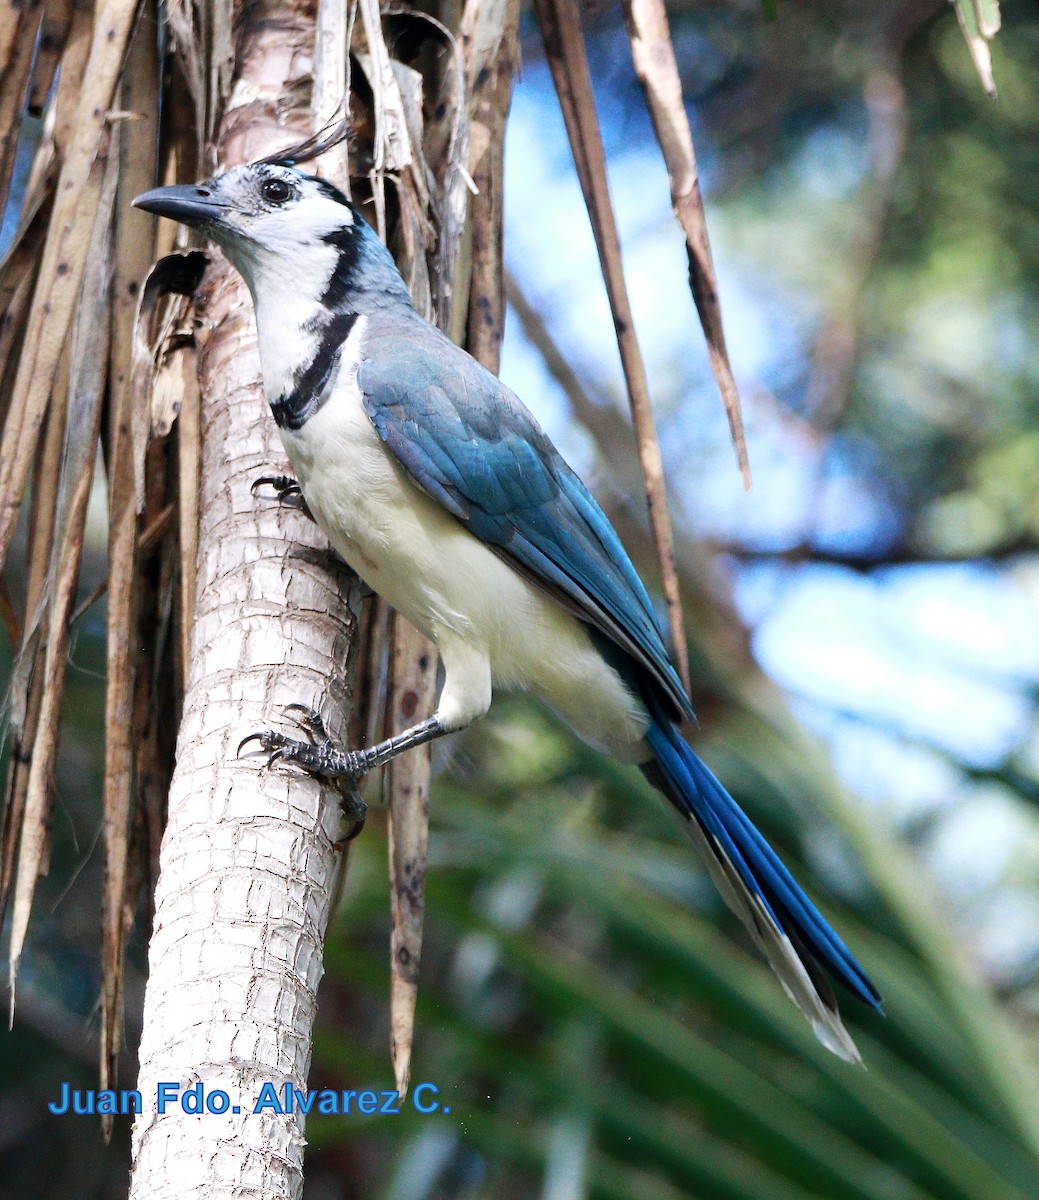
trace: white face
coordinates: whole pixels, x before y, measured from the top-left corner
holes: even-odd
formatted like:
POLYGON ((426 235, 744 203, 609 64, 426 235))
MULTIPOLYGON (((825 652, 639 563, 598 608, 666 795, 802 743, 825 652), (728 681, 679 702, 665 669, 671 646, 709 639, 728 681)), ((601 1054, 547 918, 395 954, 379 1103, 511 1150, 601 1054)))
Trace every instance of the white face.
POLYGON ((292 260, 298 268, 306 269, 306 261, 312 256, 324 266, 334 246, 352 231, 356 220, 351 206, 331 184, 290 167, 261 163, 236 167, 197 186, 195 191, 201 201, 213 205, 213 219, 197 222, 245 274, 248 268, 257 269, 270 257, 292 260))
POLYGON ((340 327, 345 317, 412 308, 408 290, 387 250, 356 210, 332 184, 282 163, 260 162, 233 168, 197 185, 172 185, 147 191, 133 201, 138 208, 195 227, 219 245, 248 286, 253 298, 266 391, 272 403, 289 394, 319 350, 323 338, 340 327))
POLYGON ((394 305, 412 306, 407 289, 386 249, 350 202, 332 184, 283 163, 261 162, 233 168, 197 185, 172 185, 154 189, 135 198, 135 206, 197 228, 218 244, 249 285, 260 320, 284 322, 291 317, 299 327, 319 321, 323 312, 340 311, 348 304, 384 308, 394 305))

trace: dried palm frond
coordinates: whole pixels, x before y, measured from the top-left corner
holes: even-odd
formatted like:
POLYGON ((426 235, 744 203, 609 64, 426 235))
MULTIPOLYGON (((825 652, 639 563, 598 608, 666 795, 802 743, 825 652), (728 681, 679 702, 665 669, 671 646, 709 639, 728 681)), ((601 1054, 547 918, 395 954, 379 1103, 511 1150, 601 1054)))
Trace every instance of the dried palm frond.
POLYGON ((576 0, 537 0, 535 5, 549 62, 593 232, 611 308, 632 413, 651 526, 667 608, 676 664, 687 691, 690 687, 688 655, 662 461, 653 416, 646 369, 635 330, 623 269, 619 236, 609 191, 604 150, 576 0))
POLYGON ((708 347, 711 364, 729 422, 731 436, 745 485, 749 490, 751 479, 740 401, 727 350, 718 294, 718 285, 709 243, 692 135, 686 111, 667 16, 662 0, 625 0, 625 15, 636 73, 645 93, 656 133, 668 172, 673 208, 686 237, 690 285, 708 347))

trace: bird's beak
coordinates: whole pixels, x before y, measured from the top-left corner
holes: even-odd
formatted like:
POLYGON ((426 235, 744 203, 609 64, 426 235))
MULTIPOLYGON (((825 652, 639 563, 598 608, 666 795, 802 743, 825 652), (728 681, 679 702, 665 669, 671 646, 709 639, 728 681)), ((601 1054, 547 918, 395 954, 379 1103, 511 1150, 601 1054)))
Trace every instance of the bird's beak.
POLYGON ((133 206, 155 214, 173 219, 189 226, 218 223, 228 206, 219 203, 208 189, 192 185, 173 185, 150 190, 136 197, 132 202, 133 206))

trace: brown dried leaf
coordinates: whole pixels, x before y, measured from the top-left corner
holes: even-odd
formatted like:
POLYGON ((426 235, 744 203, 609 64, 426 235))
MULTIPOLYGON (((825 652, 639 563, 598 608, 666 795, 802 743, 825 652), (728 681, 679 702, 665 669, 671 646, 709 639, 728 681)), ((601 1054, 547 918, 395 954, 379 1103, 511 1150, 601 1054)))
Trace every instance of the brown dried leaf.
POLYGON ((129 397, 126 408, 132 469, 134 518, 144 510, 144 458, 150 438, 165 436, 172 426, 178 405, 183 367, 176 359, 176 349, 183 345, 186 335, 179 331, 183 314, 183 301, 174 302, 160 315, 160 306, 170 297, 192 297, 210 260, 206 251, 169 254, 158 260, 147 273, 134 316, 129 397), (157 385, 159 373, 175 376, 157 385))
MULTIPOLYGON (((316 25, 311 110, 315 130, 325 129, 346 116, 350 91, 350 48, 358 0, 318 0, 316 25)), ((328 179, 350 198, 349 149, 347 140, 343 139, 313 162, 316 173, 328 179)))
POLYGON ((52 210, 56 172, 47 166, 38 172, 35 168, 41 156, 51 159, 46 143, 41 146, 34 169, 35 178, 27 189, 19 217, 19 223, 0 263, 0 312, 6 311, 11 296, 27 274, 38 264, 44 243, 52 210))
POLYGON ((511 27, 518 22, 518 11, 514 0, 466 0, 459 24, 458 37, 465 68, 467 106, 471 114, 475 110, 479 94, 478 87, 482 73, 498 61, 500 49, 509 36, 511 27))
POLYGON ((407 171, 403 172, 403 177, 410 177, 423 213, 428 209, 432 193, 435 189, 435 179, 423 153, 423 78, 419 72, 393 59, 391 67, 401 95, 403 117, 414 156, 414 160, 407 171))
MULTIPOLYGON (((41 662, 35 663, 29 679, 28 692, 20 727, 12 731, 8 771, 3 800, 2 834, 0 838, 0 920, 4 918, 14 878, 20 832, 23 823, 31 757, 42 700, 43 671, 41 662)), ((37 645, 38 658, 42 659, 37 645)))
POLYGON ((217 114, 223 111, 225 103, 230 95, 235 62, 233 27, 234 11, 234 0, 209 0, 198 5, 208 23, 209 35, 208 41, 210 86, 209 91, 208 122, 205 127, 207 140, 212 140, 215 134, 217 114))
POLYGON ((380 179, 386 171, 400 171, 414 162, 414 153, 408 133, 403 101, 383 34, 377 0, 358 0, 368 50, 367 54, 360 54, 356 56, 370 84, 375 106, 374 170, 380 179))
POLYGON ((53 155, 53 142, 45 132, 39 146, 30 174, 17 227, 0 265, 0 427, 6 422, 17 364, 29 315, 31 300, 38 282, 38 269, 52 211, 57 173, 53 155))
POLYGON ((22 344, 28 316, 32 294, 36 284, 35 264, 30 262, 26 271, 9 297, 0 315, 0 427, 6 421, 10 391, 9 368, 13 368, 22 344))
MULTIPOLYGON (((394 759, 385 769, 389 824, 389 861, 391 888, 391 994, 390 1005, 391 1051, 398 1093, 403 1096, 408 1090, 424 918, 424 888, 428 838, 428 806, 430 775, 430 749, 428 745, 394 759)), ((396 736, 432 711, 435 699, 437 658, 435 647, 398 614, 394 618, 389 715, 389 736, 396 736)))
MULTIPOLYGON (((130 396, 135 324, 141 286, 154 260, 156 218, 130 205, 133 198, 156 183, 160 62, 151 22, 141 21, 133 32, 117 98, 120 107, 135 114, 135 119, 121 123, 119 144, 120 172, 115 212, 113 302, 113 318, 110 373, 113 412, 130 422, 135 446, 140 447, 147 436, 149 417, 147 405, 133 406, 130 396)), ((142 492, 139 478, 135 483, 138 499, 142 492)))
POLYGON ((136 658, 138 517, 145 504, 145 455, 148 440, 155 358, 150 332, 159 305, 169 293, 192 294, 209 259, 203 251, 163 257, 149 272, 142 289, 135 318, 128 386, 118 391, 114 398, 110 429, 108 627, 105 711, 106 732, 104 794, 106 869, 103 914, 102 1087, 112 1080, 119 1049, 123 947, 125 935, 124 913, 127 881, 129 824, 135 743, 136 658), (145 414, 142 435, 134 415, 139 413, 145 414))
POLYGON ((75 0, 48 0, 44 13, 28 99, 28 111, 35 116, 42 113, 52 86, 56 69, 65 47, 66 40, 71 28, 75 0))
POLYGON ((707 344, 712 368, 727 414, 731 436, 745 487, 750 489, 751 477, 739 396, 726 347, 716 276, 709 243, 692 135, 686 111, 665 8, 661 0, 625 0, 625 13, 635 70, 646 96, 657 137, 668 171, 673 208, 686 237, 690 285, 707 344))
POLYGON ((14 3, 9 3, 0 7, 0 71, 6 70, 13 51, 21 17, 22 6, 14 3))
POLYGON ((397 264, 407 284, 415 306, 420 312, 427 313, 432 312, 432 291, 427 252, 435 233, 425 214, 425 208, 414 188, 414 172, 408 171, 398 181, 399 208, 400 212, 399 231, 401 246, 397 256, 397 264))
POLYGON ((183 329, 182 321, 171 319, 183 315, 179 306, 170 309, 169 333, 160 338, 160 349, 151 387, 150 424, 141 430, 139 445, 146 446, 150 440, 166 438, 172 430, 180 414, 183 394, 188 375, 195 367, 193 355, 189 366, 185 362, 184 351, 192 352, 192 338, 183 329))
POLYGON ((93 168, 136 6, 134 0, 106 0, 96 14, 89 58, 60 176, 54 212, 44 252, 0 452, 0 570, 6 558, 50 394, 54 386, 61 349, 67 340, 81 283, 100 196, 100 183, 93 168))
POLYGON ((10 691, 12 724, 16 731, 22 728, 22 718, 30 695, 31 679, 37 668, 37 658, 41 640, 45 635, 49 595, 53 581, 53 549, 55 522, 61 488, 62 460, 66 429, 69 360, 67 350, 62 353, 55 394, 60 400, 49 407, 45 425, 45 432, 35 467, 29 525, 30 533, 27 563, 26 603, 21 646, 13 667, 10 691))
POLYGON ((93 42, 94 26, 94 6, 91 0, 76 0, 72 21, 60 63, 56 93, 53 107, 54 121, 52 136, 59 157, 64 157, 68 149, 82 89, 84 75, 93 42))
MULTIPOLYGON (((172 503, 167 505, 149 521, 137 539, 137 556, 143 555, 152 548, 164 537, 170 527, 177 507, 172 503)), ((108 591, 108 578, 106 575, 95 587, 88 596, 83 599, 73 612, 70 623, 74 624, 108 591)))
POLYGON ((665 481, 644 363, 634 328, 623 270, 618 232, 609 193, 604 152, 576 0, 535 0, 535 6, 595 240, 611 307, 632 412, 651 525, 668 613, 676 665, 684 685, 689 688, 688 658, 680 593, 674 555, 674 539, 667 505, 665 481))
MULTIPOLYGON (((354 661, 354 675, 351 681, 353 703, 347 740, 349 745, 371 745, 384 738, 388 703, 388 662, 390 627, 390 609, 383 599, 373 594, 360 604, 356 614, 358 622, 358 652, 354 661)), ((380 767, 369 776, 365 784, 365 792, 368 797, 381 794, 382 771, 380 767)))
POLYGON ((183 73, 194 114, 200 158, 202 138, 208 135, 212 128, 207 123, 207 99, 205 58, 200 31, 197 27, 193 0, 167 0, 165 11, 166 23, 172 38, 178 61, 183 73))
POLYGON ((487 5, 478 0, 469 0, 461 18, 460 39, 466 66, 470 120, 468 171, 477 190, 471 199, 469 216, 471 276, 468 309, 467 348, 490 371, 498 372, 505 313, 504 274, 502 244, 504 167, 503 152, 505 126, 511 101, 513 83, 519 60, 518 28, 519 0, 487 5))
POLYGON ((0 624, 2 624, 12 650, 18 646, 21 640, 21 623, 6 579, 0 575, 0 624))
POLYGON ((177 429, 177 456, 178 478, 177 490, 180 568, 178 573, 180 592, 179 619, 181 641, 180 654, 184 685, 190 657, 190 637, 194 622, 194 614, 198 548, 201 441, 201 398, 199 389, 195 348, 193 344, 183 347, 177 356, 181 365, 182 390, 177 429))
POLYGON ((29 82, 37 39, 43 15, 42 0, 30 0, 23 5, 9 7, 0 45, 0 51, 6 50, 0 58, 0 213, 4 209, 9 195, 21 126, 21 119, 29 82))
POLYGON ((413 170, 420 195, 428 187, 430 207, 437 220, 435 283, 436 318, 438 326, 459 343, 463 340, 469 272, 460 255, 466 232, 469 194, 473 185, 467 169, 469 117, 467 98, 465 65, 458 40, 446 26, 425 12, 409 12, 410 18, 433 28, 449 49, 450 60, 440 62, 440 69, 425 86, 434 91, 427 106, 433 112, 418 135, 413 134, 418 167, 413 170), (420 171, 428 182, 421 187, 418 178, 420 171), (440 187, 435 186, 437 176, 441 181, 440 187))
MULTIPOLYGON (((57 507, 65 430, 66 404, 51 405, 46 420, 45 433, 36 466, 30 520, 26 589, 26 615, 13 667, 9 691, 12 732, 12 748, 4 800, 4 829, 0 873, 0 915, 5 911, 14 879, 20 832, 23 823, 33 748, 41 709, 44 674, 43 665, 48 613, 44 601, 50 575, 55 512, 57 507)), ((62 354, 57 395, 64 397, 67 393, 68 355, 62 354)))
POLYGON ((115 730, 110 722, 112 712, 122 713, 130 706, 120 689, 130 690, 133 680, 131 620, 133 587, 122 572, 136 569, 136 518, 142 492, 142 463, 135 458, 135 448, 148 433, 149 407, 134 390, 133 363, 135 325, 141 282, 151 264, 155 238, 155 219, 130 205, 131 198, 155 184, 159 62, 150 20, 139 23, 130 44, 118 98, 120 107, 138 114, 138 120, 121 123, 119 143, 120 166, 113 239, 114 263, 110 381, 109 453, 110 575, 116 582, 108 613, 106 656, 106 742, 104 793, 106 869, 102 907, 102 969, 100 1079, 102 1089, 114 1085, 121 1021, 123 920, 125 844, 118 844, 119 817, 109 820, 112 810, 130 809, 132 734, 129 722, 115 730), (124 785, 127 791, 114 801, 113 790, 124 785), (126 538, 132 539, 129 553, 123 552, 126 538))
POLYGON ((82 289, 73 326, 69 355, 68 415, 65 425, 62 468, 55 515, 48 624, 40 711, 29 771, 13 901, 9 961, 13 1007, 16 975, 29 919, 36 881, 43 865, 58 741, 69 636, 105 389, 110 303, 111 220, 118 170, 117 154, 109 154, 109 137, 104 136, 91 174, 99 178, 99 196, 82 275, 82 289))

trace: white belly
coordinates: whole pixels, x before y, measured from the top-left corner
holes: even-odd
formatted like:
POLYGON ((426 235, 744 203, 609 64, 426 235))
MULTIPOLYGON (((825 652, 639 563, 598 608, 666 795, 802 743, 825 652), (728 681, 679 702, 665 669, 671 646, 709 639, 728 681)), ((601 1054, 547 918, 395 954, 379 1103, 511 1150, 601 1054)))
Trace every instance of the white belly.
POLYGON ((579 734, 619 755, 641 757, 639 747, 647 722, 644 709, 594 647, 585 626, 539 589, 519 575, 416 486, 386 448, 366 415, 355 385, 341 376, 330 399, 298 431, 282 430, 283 441, 312 513, 339 553, 361 578, 438 645, 445 664, 445 683, 437 714, 451 727, 460 728, 486 711, 492 686, 524 688, 533 692, 557 711, 579 734))

